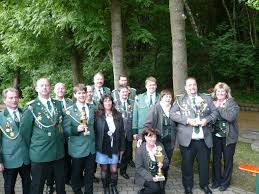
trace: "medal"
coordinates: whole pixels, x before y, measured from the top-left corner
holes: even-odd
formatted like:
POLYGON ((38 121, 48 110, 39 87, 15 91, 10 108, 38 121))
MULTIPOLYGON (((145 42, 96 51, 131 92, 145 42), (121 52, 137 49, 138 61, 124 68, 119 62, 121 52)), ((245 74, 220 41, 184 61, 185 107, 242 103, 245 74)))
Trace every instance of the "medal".
POLYGON ((10 132, 10 136, 13 137, 14 137, 14 132, 10 132))
POLYGON ((9 133, 10 131, 10 129, 8 128, 6 128, 6 132, 9 133))

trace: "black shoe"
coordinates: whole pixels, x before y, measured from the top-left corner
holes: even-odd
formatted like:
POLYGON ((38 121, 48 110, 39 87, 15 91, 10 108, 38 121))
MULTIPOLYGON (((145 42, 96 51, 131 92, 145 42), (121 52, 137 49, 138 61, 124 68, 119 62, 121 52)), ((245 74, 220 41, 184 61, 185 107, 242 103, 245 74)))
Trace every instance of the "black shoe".
POLYGON ((211 189, 207 186, 206 186, 201 190, 203 190, 205 194, 212 194, 212 193, 211 189))
POLYGON ((71 186, 71 181, 67 181, 65 184, 69 186, 71 186))
POLYGON ((52 186, 47 186, 46 194, 53 194, 55 190, 56 189, 52 186))
POLYGON ((128 174, 126 173, 120 173, 120 174, 123 178, 128 179, 130 178, 128 174))
POLYGON ((130 160, 132 161, 129 161, 129 167, 130 165, 133 169, 135 166, 135 165, 134 161, 130 160))
POLYGON ((95 175, 93 178, 93 182, 98 183, 100 182, 99 177, 98 179, 95 175))
POLYGON ((217 189, 220 185, 221 184, 215 183, 211 183, 213 184, 209 187, 212 189, 217 189))
POLYGON ((223 191, 227 190, 228 186, 220 186, 219 189, 219 191, 223 192, 223 191))
POLYGON ((193 188, 187 187, 185 189, 185 194, 193 194, 192 189, 193 188))

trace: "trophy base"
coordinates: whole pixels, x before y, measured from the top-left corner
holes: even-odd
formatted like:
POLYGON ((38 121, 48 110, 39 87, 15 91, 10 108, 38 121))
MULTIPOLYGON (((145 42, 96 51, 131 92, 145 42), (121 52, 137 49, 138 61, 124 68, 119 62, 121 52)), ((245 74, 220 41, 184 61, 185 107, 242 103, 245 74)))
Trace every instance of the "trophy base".
POLYGON ((85 136, 86 136, 90 135, 90 131, 86 131, 82 134, 85 136))
POLYGON ((165 181, 165 177, 163 176, 156 176, 157 181, 165 181))

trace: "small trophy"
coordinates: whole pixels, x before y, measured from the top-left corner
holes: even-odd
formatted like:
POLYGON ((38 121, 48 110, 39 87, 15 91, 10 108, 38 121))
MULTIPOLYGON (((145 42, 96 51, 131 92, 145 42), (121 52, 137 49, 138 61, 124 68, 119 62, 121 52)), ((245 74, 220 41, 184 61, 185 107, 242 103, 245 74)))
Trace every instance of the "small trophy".
MULTIPOLYGON (((161 151, 162 151, 162 147, 161 146, 157 146, 157 151, 155 155, 156 160, 159 164, 159 162, 162 163, 163 163, 165 157, 161 151)), ((160 168, 158 168, 158 171, 156 177, 158 182, 159 181, 165 181, 165 178, 162 172, 162 169, 160 168)))
MULTIPOLYGON (((86 113, 83 109, 81 112, 80 119, 80 124, 85 125, 87 126, 88 122, 88 117, 87 119, 86 113)), ((90 135, 90 131, 87 130, 87 127, 85 127, 85 130, 83 134, 85 136, 90 135)))
POLYGON ((200 120, 200 118, 201 114, 204 109, 204 104, 205 106, 204 101, 202 98, 197 98, 197 100, 195 104, 196 111, 197 115, 197 119, 200 120))

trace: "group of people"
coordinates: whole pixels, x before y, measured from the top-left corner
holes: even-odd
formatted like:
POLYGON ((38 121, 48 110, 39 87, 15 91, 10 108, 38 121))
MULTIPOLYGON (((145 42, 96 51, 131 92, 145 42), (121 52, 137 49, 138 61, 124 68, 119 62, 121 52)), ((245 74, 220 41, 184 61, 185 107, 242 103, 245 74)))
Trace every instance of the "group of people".
POLYGON ((239 107, 232 97, 230 87, 226 84, 221 82, 215 85, 212 95, 198 93, 196 79, 191 77, 187 78, 185 82, 185 88, 186 94, 176 96, 175 102, 170 90, 164 89, 158 95, 156 79, 152 77, 148 77, 145 82, 146 92, 136 95, 136 89, 129 87, 127 77, 122 74, 119 78, 119 87, 112 91, 104 85, 104 77, 100 72, 94 75, 94 86, 79 84, 73 87, 73 101, 65 97, 65 87, 63 83, 57 83, 54 88, 55 98, 50 97, 51 93, 51 84, 47 78, 41 78, 36 82, 35 89, 38 94, 36 99, 27 103, 23 110, 18 107, 19 99, 19 92, 13 88, 8 88, 3 91, 3 101, 6 107, 0 114, 0 172, 3 172, 5 194, 14 194, 15 183, 18 173, 21 177, 23 189, 23 194, 42 194, 46 180, 49 188, 49 193, 53 193, 54 183, 57 194, 65 194, 65 184, 71 184, 72 189, 75 194, 93 194, 93 180, 99 181, 95 176, 97 163, 100 167, 104 194, 118 194, 117 184, 119 173, 124 179, 129 179, 127 172, 128 165, 135 167, 135 183, 141 186, 140 194, 165 194, 165 185, 167 181, 169 167, 176 142, 179 144, 182 160, 182 181, 186 194, 192 194, 193 182, 193 163, 197 158, 199 168, 200 184, 201 189, 207 194, 213 193, 210 188, 225 191, 230 184, 233 168, 233 157, 238 135, 237 116, 239 111, 239 107), (213 154, 213 170, 212 183, 209 187, 209 163, 211 147, 213 154), (133 140, 137 141, 135 164, 133 160, 133 140), (165 157, 162 161, 155 158, 159 152, 165 157), (162 168, 164 179, 160 180, 158 174, 162 168), (223 172, 221 166, 222 157, 224 162, 223 172))

